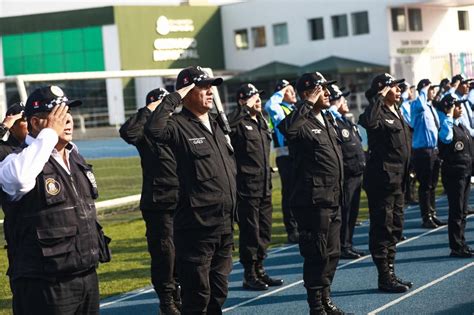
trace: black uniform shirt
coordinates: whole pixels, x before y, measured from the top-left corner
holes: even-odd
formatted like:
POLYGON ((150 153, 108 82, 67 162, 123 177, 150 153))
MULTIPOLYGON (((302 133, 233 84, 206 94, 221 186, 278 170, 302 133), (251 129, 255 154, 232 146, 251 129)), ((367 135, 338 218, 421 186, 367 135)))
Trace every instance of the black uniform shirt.
POLYGON ((160 106, 155 110, 145 126, 145 130, 150 136, 158 141, 167 143, 175 152, 180 189, 180 197, 174 220, 175 230, 188 230, 209 235, 214 234, 231 233, 236 201, 236 166, 232 147, 213 115, 209 115, 212 132, 193 114, 186 107, 178 114, 170 115, 181 101, 180 95, 175 92, 166 96, 160 106))
POLYGON ((269 159, 270 151, 271 135, 266 121, 261 115, 257 115, 257 120, 252 119, 248 112, 240 106, 229 117, 229 121, 232 131, 231 136, 232 144, 234 148, 237 165, 237 185, 240 196, 253 197, 263 197, 271 195, 271 176, 269 159))
POLYGON ((383 98, 380 94, 366 109, 359 117, 359 124, 366 129, 368 137, 368 144, 369 156, 366 168, 366 176, 364 176, 364 181, 366 188, 371 187, 379 189, 387 189, 395 192, 404 191, 408 173, 408 164, 411 152, 411 141, 409 128, 404 121, 400 112, 397 107, 398 117, 388 107, 384 105, 383 98))
POLYGON ((174 155, 170 147, 162 143, 152 141, 144 132, 144 126, 152 112, 146 107, 144 107, 126 121, 120 129, 120 136, 129 144, 136 146, 141 159, 142 172, 143 178, 141 199, 140 206, 141 210, 175 210, 178 200, 179 185, 176 170, 176 163, 174 155))
POLYGON ((344 176, 357 176, 362 174, 364 170, 365 166, 365 154, 363 150, 361 139, 357 125, 356 125, 349 120, 345 118, 336 118, 335 121, 337 126, 337 130, 339 137, 341 140, 341 147, 343 155, 344 169, 344 176))
POLYGON ((317 119, 312 108, 312 104, 308 102, 303 102, 300 106, 282 121, 278 127, 288 140, 290 152, 294 160, 294 186, 290 199, 290 203, 295 207, 299 207, 313 205, 320 207, 336 207, 341 204, 343 171, 342 153, 338 142, 337 133, 334 126, 334 121, 331 115, 323 114, 324 125, 317 119))

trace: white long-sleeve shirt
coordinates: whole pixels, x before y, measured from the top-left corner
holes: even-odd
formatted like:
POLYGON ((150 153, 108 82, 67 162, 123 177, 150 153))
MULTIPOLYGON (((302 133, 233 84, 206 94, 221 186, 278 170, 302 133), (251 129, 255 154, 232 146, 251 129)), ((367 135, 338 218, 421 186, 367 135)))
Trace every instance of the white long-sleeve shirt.
MULTIPOLYGON (((58 142, 58 135, 52 128, 44 128, 35 139, 28 135, 24 141, 28 146, 19 153, 13 153, 7 156, 0 164, 0 185, 4 192, 9 195, 12 201, 16 201, 20 199, 34 188, 36 184, 36 179, 43 169, 49 158, 51 156, 70 174, 69 168, 56 150, 55 147, 58 142)), ((69 159, 69 151, 66 150, 67 162, 69 159)), ((77 149, 73 144, 73 149, 77 149)))

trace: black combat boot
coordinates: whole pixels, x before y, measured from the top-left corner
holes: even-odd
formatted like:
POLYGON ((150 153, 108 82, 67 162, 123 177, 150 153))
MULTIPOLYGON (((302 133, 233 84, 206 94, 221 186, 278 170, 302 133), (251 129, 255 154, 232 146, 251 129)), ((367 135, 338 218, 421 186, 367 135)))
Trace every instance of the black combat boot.
POLYGON ((162 315, 179 315, 181 314, 179 310, 176 306, 174 301, 173 294, 172 292, 164 292, 158 294, 160 302, 159 310, 159 314, 162 315))
POLYGON ((322 303, 322 294, 321 289, 307 289, 307 299, 309 307, 310 313, 310 315, 327 315, 327 314, 324 307, 322 303))
POLYGON ((255 271, 255 263, 250 263, 252 264, 245 264, 244 267, 244 273, 243 288, 256 291, 268 290, 268 285, 258 278, 255 271))
POLYGON ((413 284, 411 281, 407 281, 403 280, 396 276, 394 268, 394 264, 393 260, 389 259, 388 261, 388 265, 389 271, 393 279, 397 282, 403 285, 409 287, 407 288, 412 288, 413 284))
POLYGON ((340 315, 342 315, 346 313, 340 309, 335 305, 330 297, 330 287, 328 286, 322 290, 322 304, 324 309, 327 314, 340 315))
POLYGON ((282 279, 272 278, 266 274, 266 272, 263 266, 263 262, 262 260, 258 260, 255 265, 255 271, 258 278, 269 286, 280 286, 284 283, 282 279))
POLYGON ((410 288, 396 281, 391 274, 389 269, 387 260, 383 259, 378 259, 374 261, 377 267, 378 273, 378 289, 385 292, 394 293, 401 293, 405 292, 410 288))

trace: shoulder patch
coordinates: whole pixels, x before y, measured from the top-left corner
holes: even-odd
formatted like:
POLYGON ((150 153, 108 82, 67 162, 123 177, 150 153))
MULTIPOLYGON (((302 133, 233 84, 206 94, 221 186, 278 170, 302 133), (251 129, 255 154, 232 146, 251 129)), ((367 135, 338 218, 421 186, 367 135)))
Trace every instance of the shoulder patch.
POLYGON ((56 195, 61 191, 61 186, 58 181, 57 181, 53 178, 49 178, 45 179, 45 189, 48 194, 51 195, 55 196, 56 195))

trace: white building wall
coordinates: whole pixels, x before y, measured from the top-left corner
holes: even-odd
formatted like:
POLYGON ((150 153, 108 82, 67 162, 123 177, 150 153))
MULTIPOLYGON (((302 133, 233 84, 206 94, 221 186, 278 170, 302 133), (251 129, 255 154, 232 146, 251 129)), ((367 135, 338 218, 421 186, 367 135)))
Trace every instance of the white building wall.
MULTIPOLYGON (((449 54, 469 53, 474 54, 474 6, 460 7, 441 7, 425 5, 421 6, 412 5, 411 7, 421 8, 423 32, 393 32, 391 25, 391 21, 389 20, 390 55, 392 71, 396 76, 404 77, 411 82, 417 82, 424 78, 430 78, 434 80, 452 76, 449 54), (458 26, 458 10, 469 11, 470 30, 466 31, 459 31, 458 26), (410 54, 405 52, 410 49, 420 50, 420 53, 410 54), (405 67, 400 68, 400 63, 406 63, 405 67)), ((386 15, 390 16, 390 10, 388 7, 386 15)))
MULTIPOLYGON (((253 1, 225 6, 221 8, 226 69, 237 70, 249 70, 273 61, 280 61, 301 66, 332 55, 358 60, 389 65, 389 49, 388 42, 386 4, 389 0, 372 0, 350 1, 345 0, 321 1, 302 0, 286 1, 276 0, 274 1, 253 1), (369 21, 369 34, 359 35, 353 35, 351 13, 368 11, 369 21), (349 33, 347 37, 333 37, 331 15, 347 14, 349 33), (273 42, 272 24, 288 22, 289 45, 275 46, 273 42), (323 17, 325 38, 321 40, 311 41, 308 19, 323 17), (267 46, 260 48, 253 48, 251 42, 251 27, 264 25, 266 30, 267 46), (234 43, 234 30, 248 28, 250 47, 246 50, 237 50, 234 43)), ((402 2, 394 0, 389 3, 402 2)))
MULTIPOLYGON (((5 83, 0 83, 0 118, 3 122, 4 114, 5 114, 7 109, 7 105, 6 92, 5 83)), ((3 49, 2 44, 2 38, 0 35, 0 77, 3 77, 4 75, 3 49)))

